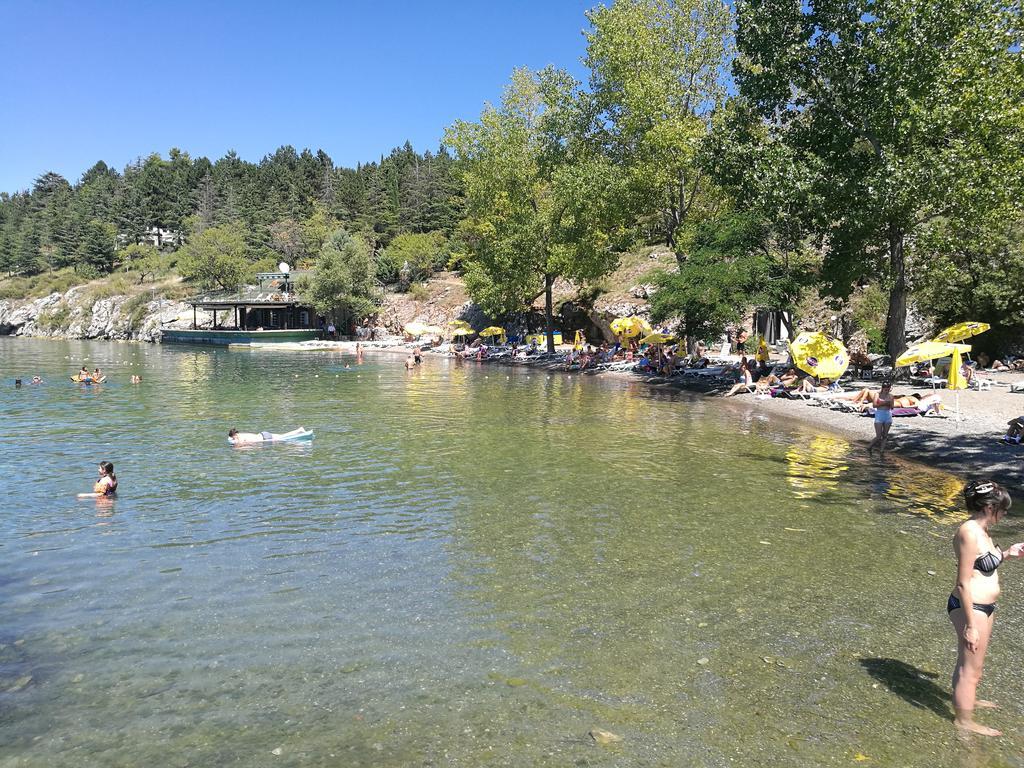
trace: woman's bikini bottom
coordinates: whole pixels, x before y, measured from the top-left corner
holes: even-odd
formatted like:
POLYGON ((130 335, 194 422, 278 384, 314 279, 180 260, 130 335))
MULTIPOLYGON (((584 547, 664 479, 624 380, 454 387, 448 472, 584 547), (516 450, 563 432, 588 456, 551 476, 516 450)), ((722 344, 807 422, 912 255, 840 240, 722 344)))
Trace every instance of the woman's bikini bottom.
MULTIPOLYGON (((991 603, 985 604, 973 603, 973 609, 982 612, 989 616, 993 614, 996 608, 996 603, 991 603)), ((952 594, 951 594, 947 602, 947 612, 949 613, 963 606, 959 598, 952 594)))

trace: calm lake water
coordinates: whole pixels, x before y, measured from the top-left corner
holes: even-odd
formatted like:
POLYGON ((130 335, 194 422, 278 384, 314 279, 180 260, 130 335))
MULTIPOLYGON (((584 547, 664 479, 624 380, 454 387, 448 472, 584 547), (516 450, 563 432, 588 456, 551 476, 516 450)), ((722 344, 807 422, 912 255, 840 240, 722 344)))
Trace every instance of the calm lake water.
MULTIPOLYGON (((342 354, 225 350, 2 338, 0 342, 0 491, 8 500, 0 522, 0 766, 728 766, 782 765, 1023 766, 1024 568, 1009 563, 983 692, 1004 707, 980 719, 1007 732, 1004 739, 966 746, 952 735, 948 681, 956 646, 943 608, 955 575, 949 541, 960 514, 958 478, 896 460, 887 470, 866 460, 861 446, 715 403, 612 380, 431 360, 408 374, 397 357, 368 355, 364 366, 342 354), (313 444, 229 448, 227 428, 284 431, 300 425, 316 430, 313 444), (100 459, 114 462, 121 488, 117 501, 76 500, 76 492, 90 490, 100 459), (91 388, 67 380, 83 361, 106 370, 111 382, 91 388), (623 742, 600 747, 587 734, 594 728, 620 735, 623 742), (35 374, 47 383, 15 390, 12 379, 35 374)), ((1004 545, 1024 537, 1019 520, 1009 519, 995 535, 1004 545)))

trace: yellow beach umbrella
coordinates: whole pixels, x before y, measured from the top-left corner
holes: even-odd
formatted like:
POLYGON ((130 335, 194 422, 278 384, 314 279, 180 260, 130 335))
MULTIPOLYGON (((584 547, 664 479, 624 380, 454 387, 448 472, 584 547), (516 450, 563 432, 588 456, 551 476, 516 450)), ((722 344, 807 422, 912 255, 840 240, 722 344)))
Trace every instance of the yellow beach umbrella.
POLYGON ((759 343, 759 345, 755 355, 755 360, 759 362, 768 362, 770 358, 769 350, 766 341, 762 338, 759 343))
POLYGON ((965 321, 946 328, 935 337, 934 341, 955 343, 990 330, 991 326, 986 323, 970 321, 965 321))
POLYGON ((611 322, 611 329, 616 336, 627 339, 639 336, 642 331, 636 317, 621 317, 611 322))
POLYGON ((432 325, 424 326, 422 333, 427 334, 440 336, 444 333, 443 329, 437 326, 432 325))
POLYGON ((651 333, 640 340, 640 344, 664 344, 675 340, 675 336, 661 333, 651 333))
POLYGON ((459 319, 449 321, 448 325, 454 329, 456 328, 469 329, 471 330, 471 325, 467 321, 459 319))
POLYGON ((800 332, 789 346, 794 364, 803 371, 819 378, 837 379, 844 374, 849 364, 849 354, 840 340, 820 332, 800 332))
POLYGON ((962 371, 962 365, 961 350, 958 348, 953 351, 951 364, 947 380, 947 388, 953 390, 958 390, 967 389, 967 382, 962 371))
POLYGON ((910 346, 895 362, 896 367, 908 366, 912 364, 946 357, 952 355, 954 351, 967 352, 972 348, 968 345, 961 345, 936 341, 925 341, 910 346))
POLYGON ((959 397, 959 391, 968 388, 967 381, 962 372, 962 365, 961 352, 959 347, 964 345, 957 345, 952 354, 952 358, 947 380, 947 388, 955 391, 956 411, 956 420, 960 422, 959 397))
POLYGON ((414 321, 405 325, 403 329, 405 333, 413 337, 417 337, 427 332, 428 326, 423 323, 418 321, 414 321))
POLYGON ((459 326, 452 330, 452 337, 465 336, 471 335, 476 332, 471 328, 459 326))
POLYGON ((498 336, 505 337, 505 331, 503 328, 495 326, 490 326, 480 331, 479 335, 484 338, 498 336))

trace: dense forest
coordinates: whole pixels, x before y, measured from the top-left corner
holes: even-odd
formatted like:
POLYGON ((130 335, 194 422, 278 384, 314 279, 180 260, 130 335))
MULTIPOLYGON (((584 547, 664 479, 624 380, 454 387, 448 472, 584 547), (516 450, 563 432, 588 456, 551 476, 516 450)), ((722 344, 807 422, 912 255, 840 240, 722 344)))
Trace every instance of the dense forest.
POLYGON ((316 258, 325 236, 310 241, 309 232, 342 224, 379 251, 398 235, 437 232, 447 237, 461 220, 461 186, 453 170, 453 160, 443 147, 436 153, 417 153, 408 143, 377 162, 360 165, 356 169, 336 167, 327 153, 283 147, 254 165, 230 153, 214 162, 172 149, 166 159, 155 153, 118 171, 100 160, 73 184, 56 173, 43 173, 28 192, 0 194, 0 269, 10 274, 26 274, 71 267, 88 277, 108 272, 123 258, 121 252, 140 253, 127 247, 146 242, 170 251, 210 228, 235 227, 244 239, 245 258, 252 263, 274 264, 283 259, 295 265, 316 258))
POLYGON ((566 278, 592 298, 625 251, 659 242, 676 253, 676 268, 653 275, 652 315, 691 337, 712 337, 756 307, 788 311, 797 321, 831 314, 834 330, 893 355, 905 348, 910 315, 935 324, 971 319, 997 326, 985 343, 1019 344, 1024 327, 1024 97, 1021 5, 1003 0, 782 0, 620 0, 587 13, 585 83, 559 68, 515 71, 499 104, 485 105, 478 120, 450 124, 439 152, 419 154, 409 145, 356 169, 336 168, 327 154, 283 147, 254 165, 230 154, 214 162, 172 150, 167 159, 155 154, 116 171, 100 161, 73 184, 49 172, 29 192, 0 196, 0 268, 13 275, 72 268, 87 276, 123 266, 144 275, 171 268, 202 285, 231 287, 259 264, 316 263, 315 305, 323 312, 344 304, 365 312, 376 281, 408 285, 444 265, 460 268, 471 296, 495 317, 518 311, 543 297, 551 330, 554 282, 566 278), (143 245, 157 231, 162 242, 143 245))

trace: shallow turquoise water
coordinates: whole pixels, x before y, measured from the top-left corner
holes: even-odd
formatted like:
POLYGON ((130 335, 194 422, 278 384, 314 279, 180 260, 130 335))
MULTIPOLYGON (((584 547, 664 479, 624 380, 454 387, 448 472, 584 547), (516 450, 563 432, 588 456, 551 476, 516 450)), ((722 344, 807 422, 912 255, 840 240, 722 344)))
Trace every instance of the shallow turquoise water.
MULTIPOLYGON (((7 507, 0 519, 0 766, 164 765, 385 766, 572 765, 1022 765, 1024 705, 1020 697, 1022 571, 1008 564, 984 692, 1004 707, 982 719, 1008 733, 1000 742, 962 746, 951 734, 947 682, 956 647, 943 608, 954 576, 948 544, 958 513, 958 479, 910 464, 872 465, 848 441, 634 384, 429 359, 412 374, 394 357, 368 355, 364 366, 338 353, 241 352, 195 348, 0 339, 0 464, 7 507), (314 428, 313 444, 229 448, 225 431, 314 428), (115 463, 122 489, 114 503, 77 500, 104 458, 115 463), (80 387, 66 379, 86 358, 111 376, 103 387, 80 387), (620 744, 598 747, 586 734, 595 727, 624 737, 620 744), (13 377, 45 376, 44 386, 13 389, 13 377)), ((1004 544, 1021 538, 1021 525, 1012 519, 995 537, 1004 544)))

